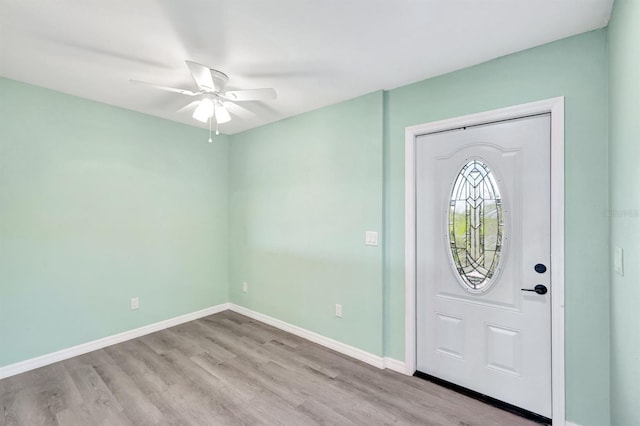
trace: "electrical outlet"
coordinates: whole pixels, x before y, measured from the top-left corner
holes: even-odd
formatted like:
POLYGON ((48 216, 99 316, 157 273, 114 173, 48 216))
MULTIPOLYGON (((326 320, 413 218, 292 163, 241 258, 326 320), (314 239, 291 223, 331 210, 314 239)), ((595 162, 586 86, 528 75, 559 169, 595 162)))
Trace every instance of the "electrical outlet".
POLYGON ((242 285, 242 289, 243 293, 247 293, 248 291, 248 284, 245 280, 242 285))
POLYGON ((139 297, 133 297, 135 298, 131 298, 131 302, 130 304, 131 310, 135 310, 139 308, 139 297))
POLYGON ((335 316, 341 318, 343 317, 342 306, 341 304, 336 304, 335 307, 335 316))

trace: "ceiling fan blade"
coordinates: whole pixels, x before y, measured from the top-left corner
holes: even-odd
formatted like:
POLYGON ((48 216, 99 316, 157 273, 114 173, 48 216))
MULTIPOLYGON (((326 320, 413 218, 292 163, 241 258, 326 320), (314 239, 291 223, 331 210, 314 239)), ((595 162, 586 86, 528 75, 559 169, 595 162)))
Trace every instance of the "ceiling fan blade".
POLYGON ((185 112, 195 108, 201 103, 199 102, 201 101, 197 100, 186 105, 178 110, 176 111, 179 113, 185 112))
POLYGON ((230 101, 226 101, 222 103, 230 113, 235 115, 243 119, 253 119, 256 115, 254 112, 244 107, 239 104, 234 103, 230 101))
POLYGON ((271 88, 263 88, 261 89, 233 90, 224 93, 224 97, 232 101, 248 101, 271 100, 277 98, 277 94, 275 90, 271 88))
POLYGON ((210 68, 200 64, 187 60, 186 59, 186 63, 189 68, 193 78, 196 83, 198 87, 206 91, 212 91, 216 89, 215 87, 210 68))
POLYGON ((226 108, 221 104, 219 104, 215 106, 215 111, 214 109, 216 121, 218 124, 222 124, 230 121, 231 119, 229 113, 226 108))
POLYGON ((189 90, 164 86, 146 82, 142 81, 136 80, 131 79, 130 82, 136 84, 143 85, 170 92, 177 93, 189 96, 195 96, 199 94, 189 90))

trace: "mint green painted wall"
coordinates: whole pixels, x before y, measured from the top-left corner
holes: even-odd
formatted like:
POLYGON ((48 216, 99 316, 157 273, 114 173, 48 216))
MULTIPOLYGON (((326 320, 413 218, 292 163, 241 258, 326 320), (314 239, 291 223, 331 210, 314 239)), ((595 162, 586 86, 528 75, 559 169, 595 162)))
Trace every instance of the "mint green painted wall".
POLYGON ((386 354, 393 358, 404 359, 404 128, 409 126, 559 96, 565 96, 565 165, 566 221, 565 225, 566 261, 566 397, 567 419, 585 426, 600 426, 609 424, 609 323, 608 219, 604 213, 608 205, 607 138, 607 73, 606 32, 602 30, 588 33, 518 53, 463 70, 390 91, 387 95, 386 113, 388 117, 385 141, 385 232, 386 238, 385 281, 387 330, 385 344, 386 354))
POLYGON ((232 136, 230 147, 230 174, 231 270, 230 301, 378 355, 382 355, 382 247, 364 246, 365 230, 382 231, 382 91, 232 136), (334 317, 335 303, 343 304, 344 318, 334 317), (249 293, 241 292, 243 280, 248 282, 249 293))
POLYGON ((213 144, 207 143, 208 135, 202 130, 0 78, 0 366, 6 365, 228 301, 227 220, 227 189, 228 143, 226 137, 217 138, 213 144), (140 297, 141 309, 130 312, 129 301, 132 296, 140 297))
POLYGON ((610 155, 609 162, 611 190, 610 194, 612 247, 621 247, 624 251, 624 277, 612 272, 611 295, 611 424, 619 426, 640 425, 640 406, 637 399, 640 394, 640 325, 638 319, 638 307, 640 303, 639 269, 640 249, 640 193, 637 186, 640 181, 640 116, 640 1, 616 0, 612 19, 608 28, 610 69, 609 74, 610 106, 610 155))

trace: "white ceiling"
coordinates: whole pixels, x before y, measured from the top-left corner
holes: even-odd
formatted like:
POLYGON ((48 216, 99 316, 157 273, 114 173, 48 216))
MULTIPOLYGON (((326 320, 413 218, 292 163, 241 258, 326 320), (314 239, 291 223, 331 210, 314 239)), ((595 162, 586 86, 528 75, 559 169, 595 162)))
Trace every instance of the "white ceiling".
POLYGON ((158 91, 129 83, 129 78, 192 90, 196 88, 183 60, 189 59, 223 71, 230 76, 229 88, 250 88, 273 87, 279 93, 276 101, 243 103, 257 115, 248 119, 236 118, 221 127, 221 132, 231 134, 381 89, 391 89, 552 41, 605 26, 610 16, 613 0, 55 0, 0 0, 0 75, 78 96, 196 126, 207 127, 192 119, 189 112, 175 112, 194 99, 178 94, 158 91))

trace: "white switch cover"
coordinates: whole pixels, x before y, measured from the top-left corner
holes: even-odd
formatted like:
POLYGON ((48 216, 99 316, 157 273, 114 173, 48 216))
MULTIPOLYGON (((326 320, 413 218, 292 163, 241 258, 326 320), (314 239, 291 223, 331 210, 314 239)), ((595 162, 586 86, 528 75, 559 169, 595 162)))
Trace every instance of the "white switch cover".
POLYGON ((623 253, 623 249, 619 247, 615 247, 614 260, 614 268, 615 272, 621 276, 624 276, 624 270, 623 253))
POLYGON ((377 246, 378 244, 378 232, 374 231, 366 231, 365 234, 365 245, 377 246))
POLYGON ((248 284, 245 280, 245 282, 243 282, 242 289, 243 292, 246 293, 248 292, 248 284))
POLYGON ((135 310, 139 308, 139 298, 137 297, 135 297, 131 299, 130 307, 131 305, 131 310, 135 310))
POLYGON ((341 318, 342 318, 342 305, 340 304, 336 304, 335 307, 335 316, 341 318))

